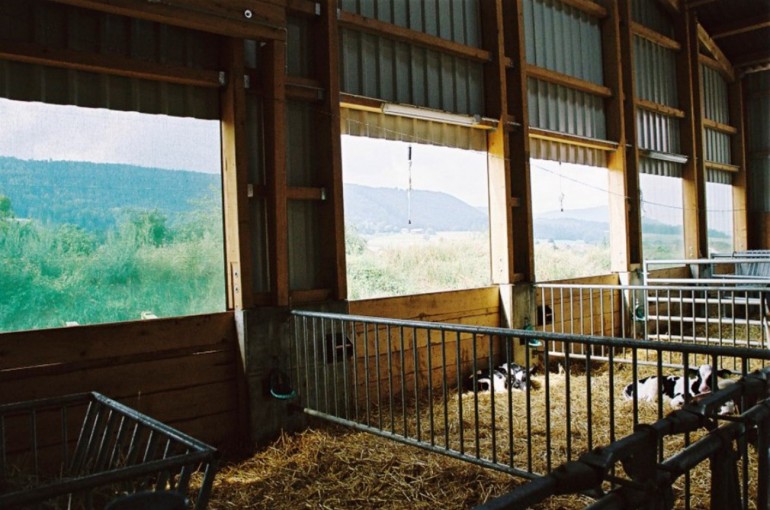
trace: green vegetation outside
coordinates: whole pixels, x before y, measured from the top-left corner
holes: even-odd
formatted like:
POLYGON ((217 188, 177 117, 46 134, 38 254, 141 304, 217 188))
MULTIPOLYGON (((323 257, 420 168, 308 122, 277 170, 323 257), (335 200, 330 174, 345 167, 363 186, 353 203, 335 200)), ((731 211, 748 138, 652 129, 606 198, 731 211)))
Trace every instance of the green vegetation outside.
POLYGON ((179 216, 173 228, 159 210, 122 210, 115 227, 104 232, 95 233, 71 224, 53 224, 15 217, 12 202, 6 197, 0 197, 0 332, 65 326, 67 322, 90 324, 140 319, 142 312, 150 312, 159 317, 197 314, 224 310, 225 302, 221 200, 216 195, 196 202, 196 208, 179 216))

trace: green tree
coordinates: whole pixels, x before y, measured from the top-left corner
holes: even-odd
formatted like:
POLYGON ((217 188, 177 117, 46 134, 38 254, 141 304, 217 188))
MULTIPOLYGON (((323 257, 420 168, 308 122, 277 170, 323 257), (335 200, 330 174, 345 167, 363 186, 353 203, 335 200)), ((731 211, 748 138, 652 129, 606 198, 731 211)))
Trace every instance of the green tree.
POLYGON ((10 198, 4 195, 0 195, 0 220, 4 219, 13 218, 14 216, 10 198))

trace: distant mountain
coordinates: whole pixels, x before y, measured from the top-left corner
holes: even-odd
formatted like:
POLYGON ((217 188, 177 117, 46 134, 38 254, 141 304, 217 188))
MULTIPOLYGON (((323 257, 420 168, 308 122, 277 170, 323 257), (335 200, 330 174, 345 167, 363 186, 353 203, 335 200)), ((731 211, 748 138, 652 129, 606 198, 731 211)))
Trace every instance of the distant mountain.
MULTIPOLYGON (((571 209, 563 211, 548 211, 536 217, 534 221, 534 235, 536 239, 543 239, 573 241, 580 240, 590 243, 602 242, 609 239, 609 210, 605 205, 591 208, 577 209, 571 209)), ((682 227, 677 225, 670 225, 645 216, 642 220, 642 227, 647 234, 682 235, 682 227)))
POLYGON ((391 232, 398 232, 404 229, 419 229, 437 231, 483 231, 488 229, 488 216, 485 212, 445 193, 420 190, 412 190, 411 195, 411 215, 410 204, 406 189, 380 188, 351 184, 344 184, 344 209, 346 222, 354 225, 360 234, 369 234, 391 232))
POLYGON ((178 170, 169 170, 128 165, 94 163, 75 161, 54 161, 24 160, 0 156, 0 194, 9 197, 15 217, 34 219, 44 223, 63 224, 72 224, 93 232, 103 232, 114 226, 122 213, 129 210, 159 210, 172 223, 182 214, 196 208, 195 203, 204 197, 220 197, 220 175, 178 170))

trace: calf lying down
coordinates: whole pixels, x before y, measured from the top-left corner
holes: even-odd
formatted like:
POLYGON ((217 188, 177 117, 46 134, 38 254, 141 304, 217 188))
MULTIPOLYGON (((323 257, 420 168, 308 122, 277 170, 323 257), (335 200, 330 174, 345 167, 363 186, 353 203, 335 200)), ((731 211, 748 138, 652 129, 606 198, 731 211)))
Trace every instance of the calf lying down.
MULTIPOLYGON (((626 399, 633 399, 636 394, 638 400, 655 401, 659 394, 669 398, 669 404, 672 409, 681 409, 686 400, 685 390, 690 398, 710 393, 714 374, 716 373, 718 385, 718 389, 723 388, 735 381, 727 378, 733 373, 726 369, 715 371, 711 365, 704 364, 688 371, 687 377, 670 375, 661 377, 655 376, 646 377, 627 385, 624 389, 623 394, 626 399)), ((733 414, 735 410, 735 404, 731 401, 723 405, 720 414, 733 414)))
POLYGON ((467 391, 482 392, 490 391, 499 392, 507 391, 511 389, 524 391, 528 390, 530 386, 530 382, 529 378, 534 369, 527 371, 525 367, 515 363, 506 363, 491 371, 487 370, 480 370, 470 376, 466 382, 465 388, 467 391))

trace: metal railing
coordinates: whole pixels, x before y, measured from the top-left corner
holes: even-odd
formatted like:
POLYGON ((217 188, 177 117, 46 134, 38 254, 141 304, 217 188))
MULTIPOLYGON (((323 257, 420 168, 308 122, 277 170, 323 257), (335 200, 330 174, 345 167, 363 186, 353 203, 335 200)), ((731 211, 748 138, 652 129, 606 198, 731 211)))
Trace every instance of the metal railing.
MULTIPOLYGON (((599 495, 597 501, 587 506, 586 510, 623 510, 635 508, 666 510, 674 508, 677 500, 673 486, 680 477, 685 476, 706 460, 710 461, 709 489, 711 510, 736 510, 742 508, 770 509, 770 386, 770 368, 748 375, 728 388, 712 393, 709 397, 673 413, 652 424, 639 428, 632 434, 581 456, 579 460, 563 465, 548 475, 517 488, 511 492, 479 506, 476 510, 518 510, 542 502, 551 496, 589 492, 599 495), (662 461, 658 457, 657 445, 665 438, 695 432, 707 422, 710 413, 727 401, 738 399, 760 401, 735 418, 662 461), (757 453, 755 463, 748 460, 747 441, 752 444, 757 453), (752 494, 749 485, 749 472, 757 486, 752 494)), ((679 500, 686 509, 690 506, 690 499, 679 500)))
MULTIPOLYGON (((735 284, 719 285, 701 285, 702 280, 691 280, 688 285, 668 281, 652 285, 584 285, 567 283, 535 284, 535 298, 538 304, 537 324, 541 330, 559 333, 615 337, 620 336, 654 341, 755 348, 770 348, 770 292, 767 287, 743 281, 740 286, 735 284)), ((593 352, 594 357, 607 358, 607 352, 593 352)))
MULTIPOLYGON (((770 365, 770 350, 695 344, 679 344, 629 339, 400 320, 303 311, 293 311, 294 353, 293 381, 305 413, 484 466, 528 478, 536 478, 602 444, 606 444, 632 433, 639 423, 651 423, 663 417, 670 409, 662 397, 653 403, 624 398, 624 387, 643 376, 685 372, 704 362, 722 368, 728 361, 738 375, 770 365), (521 392, 510 385, 500 392, 466 389, 471 376, 480 370, 490 372, 509 362, 519 363, 527 372, 536 367, 540 368, 529 389, 521 392), (676 364, 684 369, 674 370, 665 367, 676 364)), ((677 446, 662 441, 657 450, 661 456, 677 446)), ((710 418, 717 421, 724 419, 716 414, 710 418)))
POLYGON ((0 405, 0 508, 100 509, 109 501, 122 495, 145 491, 174 491, 186 497, 192 496, 195 510, 205 510, 216 469, 217 453, 215 449, 162 423, 102 395, 92 392, 38 400, 0 405), (198 490, 193 494, 190 490, 191 475, 199 470, 204 473, 198 490))

